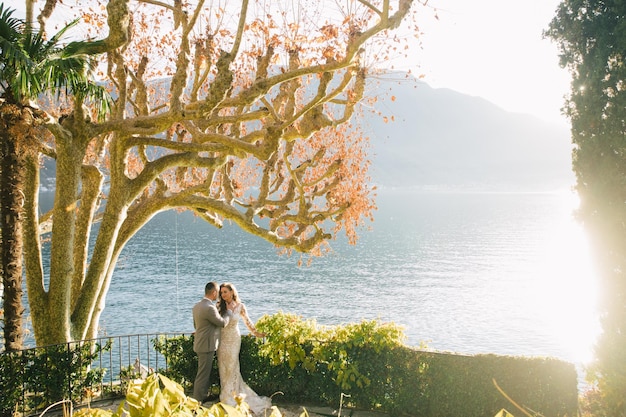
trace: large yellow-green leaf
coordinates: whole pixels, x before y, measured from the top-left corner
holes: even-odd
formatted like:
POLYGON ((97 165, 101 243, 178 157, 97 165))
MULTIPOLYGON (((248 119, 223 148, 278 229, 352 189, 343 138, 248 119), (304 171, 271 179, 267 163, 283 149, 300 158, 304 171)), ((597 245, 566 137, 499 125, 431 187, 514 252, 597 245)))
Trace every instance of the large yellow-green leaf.
POLYGON ((109 410, 107 410, 96 408, 85 408, 83 409, 79 409, 71 414, 75 417, 112 417, 113 413, 109 410))

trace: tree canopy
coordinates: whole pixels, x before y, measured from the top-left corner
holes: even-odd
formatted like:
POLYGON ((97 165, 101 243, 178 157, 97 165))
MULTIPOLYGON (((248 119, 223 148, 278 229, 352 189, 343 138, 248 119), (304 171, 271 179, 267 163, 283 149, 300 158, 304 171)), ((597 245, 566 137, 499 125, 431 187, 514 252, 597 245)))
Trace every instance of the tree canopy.
MULTIPOLYGON (((36 341, 39 345, 94 337, 117 259, 128 240, 157 213, 173 209, 194 211, 200 218, 219 228, 227 220, 287 251, 322 255, 329 240, 343 232, 353 244, 358 232, 374 211, 374 190, 368 178, 367 139, 355 116, 364 111, 365 79, 375 63, 406 52, 404 39, 392 33, 404 22, 414 22, 414 0, 338 1, 302 0, 295 2, 238 1, 196 2, 145 0, 111 0, 104 4, 89 1, 72 7, 48 0, 37 19, 42 31, 53 22, 54 8, 81 14, 82 22, 78 27, 89 41, 75 41, 66 46, 72 54, 98 58, 97 79, 109 89, 114 101, 106 119, 98 119, 93 101, 65 93, 37 103, 50 117, 39 137, 36 158, 28 158, 24 188, 24 260, 29 301, 36 341), (47 160, 55 161, 56 183, 53 209, 49 213, 39 214, 40 165, 47 160), (44 268, 42 245, 50 245, 49 268, 44 268)), ((28 0, 27 14, 32 13, 33 1, 28 0)), ((417 36, 417 26, 408 30, 417 36)))
POLYGON ((626 416, 626 402, 623 395, 626 390, 626 106, 626 2, 615 0, 609 1, 587 0, 564 0, 559 6, 546 35, 557 42, 560 49, 561 62, 572 74, 571 91, 564 110, 572 122, 573 164, 577 180, 576 187, 581 200, 579 216, 589 234, 599 270, 601 289, 600 311, 603 331, 596 345, 596 360, 591 370, 601 392, 607 415, 626 416))

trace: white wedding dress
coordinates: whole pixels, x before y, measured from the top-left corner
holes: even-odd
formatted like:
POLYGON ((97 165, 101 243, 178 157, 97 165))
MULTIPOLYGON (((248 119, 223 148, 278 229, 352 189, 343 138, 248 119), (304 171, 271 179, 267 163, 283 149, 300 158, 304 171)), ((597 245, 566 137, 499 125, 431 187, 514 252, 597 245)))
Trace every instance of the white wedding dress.
POLYGON ((259 396, 244 382, 240 372, 240 366, 239 357, 241 342, 241 336, 239 328, 239 320, 242 316, 242 308, 244 322, 248 322, 246 325, 250 326, 248 318, 247 318, 243 304, 239 304, 233 311, 229 323, 221 331, 221 336, 217 351, 218 366, 221 386, 220 393, 220 402, 233 406, 237 405, 236 404, 235 396, 242 396, 252 412, 256 415, 263 416, 263 411, 271 407, 271 399, 267 397, 259 396))

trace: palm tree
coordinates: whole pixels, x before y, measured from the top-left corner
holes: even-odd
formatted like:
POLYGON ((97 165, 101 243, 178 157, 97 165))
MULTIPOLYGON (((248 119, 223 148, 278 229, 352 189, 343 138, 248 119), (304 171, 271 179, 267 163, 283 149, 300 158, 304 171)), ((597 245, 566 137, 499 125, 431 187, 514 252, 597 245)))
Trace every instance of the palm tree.
POLYGON ((60 45, 61 37, 72 27, 77 24, 78 20, 72 22, 47 41, 42 33, 34 30, 22 20, 13 17, 13 11, 0 4, 0 272, 3 284, 4 330, 5 347, 7 351, 21 349, 23 345, 22 264, 23 237, 22 233, 23 199, 23 189, 29 170, 37 172, 38 159, 43 147, 43 138, 48 115, 33 104, 42 93, 64 91, 75 96, 77 103, 89 98, 99 106, 100 114, 106 114, 110 102, 105 90, 91 81, 89 76, 94 64, 90 56, 79 52, 82 42, 73 42, 65 46, 60 45))

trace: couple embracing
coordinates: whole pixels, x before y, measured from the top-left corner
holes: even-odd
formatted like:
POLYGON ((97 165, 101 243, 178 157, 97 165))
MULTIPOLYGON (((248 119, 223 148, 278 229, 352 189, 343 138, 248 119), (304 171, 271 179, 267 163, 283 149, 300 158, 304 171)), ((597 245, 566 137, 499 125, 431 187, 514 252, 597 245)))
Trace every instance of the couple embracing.
POLYGON ((220 394, 220 403, 236 406, 235 396, 242 396, 252 412, 257 415, 262 415, 262 411, 271 407, 271 400, 267 397, 258 396, 243 380, 240 372, 239 357, 241 338, 238 323, 241 318, 252 334, 258 337, 264 336, 255 329, 247 314, 244 304, 240 301, 235 287, 229 283, 225 283, 218 287, 216 282, 208 282, 205 287, 205 294, 203 299, 193 306, 193 318, 195 330, 193 347, 198 356, 198 369, 193 390, 193 397, 200 402, 206 401, 210 385, 210 377, 214 357, 217 352, 218 367, 221 385, 220 394))

